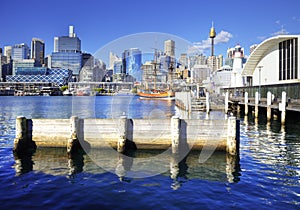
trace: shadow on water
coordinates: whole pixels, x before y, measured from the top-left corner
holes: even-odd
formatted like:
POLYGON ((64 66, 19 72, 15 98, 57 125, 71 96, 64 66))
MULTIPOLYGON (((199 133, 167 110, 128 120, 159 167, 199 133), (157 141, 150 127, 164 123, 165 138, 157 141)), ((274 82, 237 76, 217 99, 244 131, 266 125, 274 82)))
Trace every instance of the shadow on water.
POLYGON ((17 153, 13 153, 15 161, 14 167, 16 171, 16 175, 19 176, 34 170, 37 171, 41 171, 47 174, 58 175, 67 175, 71 176, 78 173, 83 172, 84 162, 84 156, 85 154, 82 150, 72 154, 72 156, 68 155, 65 148, 39 148, 33 153, 26 153, 28 154, 20 153, 22 154, 17 153))
POLYGON ((13 152, 13 154, 15 161, 14 167, 16 171, 16 175, 18 176, 29 172, 33 170, 33 166, 34 162, 33 163, 32 157, 34 153, 19 153, 13 152))
POLYGON ((134 163, 144 159, 145 160, 158 155, 163 151, 157 150, 132 150, 124 154, 115 153, 114 157, 108 157, 106 151, 102 150, 96 151, 97 155, 97 160, 91 158, 86 154, 80 152, 70 158, 68 156, 65 148, 38 148, 34 154, 26 156, 19 156, 15 155, 15 165, 16 175, 21 175, 33 171, 37 171, 57 176, 63 175, 71 178, 76 174, 81 172, 95 174, 99 174, 111 172, 117 175, 120 181, 130 182, 135 178, 131 175, 134 173, 140 173, 140 171, 145 171, 150 170, 151 167, 161 167, 160 164, 165 164, 166 170, 161 173, 161 175, 170 177, 172 181, 171 187, 176 190, 189 180, 194 179, 209 180, 223 182, 238 182, 241 176, 240 172, 239 157, 228 155, 227 153, 218 151, 214 152, 205 162, 199 162, 199 155, 201 151, 192 151, 183 158, 179 155, 175 155, 170 153, 166 154, 166 158, 164 162, 152 163, 150 166, 142 162, 138 164, 139 168, 133 167, 134 163), (101 160, 102 167, 96 162, 101 160), (109 168, 111 170, 105 170, 109 168))

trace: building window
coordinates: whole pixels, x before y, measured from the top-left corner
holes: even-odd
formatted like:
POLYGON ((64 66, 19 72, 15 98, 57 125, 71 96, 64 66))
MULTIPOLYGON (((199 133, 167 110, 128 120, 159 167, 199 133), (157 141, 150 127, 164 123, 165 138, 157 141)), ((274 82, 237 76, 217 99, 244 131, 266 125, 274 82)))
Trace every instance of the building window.
POLYGON ((284 41, 279 43, 279 80, 285 80, 298 79, 298 39, 296 38, 284 41))

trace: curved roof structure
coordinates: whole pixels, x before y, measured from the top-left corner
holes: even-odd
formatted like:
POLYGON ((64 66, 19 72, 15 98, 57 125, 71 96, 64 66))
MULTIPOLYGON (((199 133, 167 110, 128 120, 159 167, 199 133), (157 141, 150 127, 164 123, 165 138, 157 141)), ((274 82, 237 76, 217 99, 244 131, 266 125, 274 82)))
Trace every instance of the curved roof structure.
POLYGON ((286 40, 296 38, 300 36, 298 35, 277 35, 279 36, 272 37, 264 41, 256 47, 247 60, 247 61, 242 72, 242 75, 253 75, 253 71, 254 72, 256 67, 261 60, 265 55, 267 51, 275 45, 277 45, 281 42, 286 40))

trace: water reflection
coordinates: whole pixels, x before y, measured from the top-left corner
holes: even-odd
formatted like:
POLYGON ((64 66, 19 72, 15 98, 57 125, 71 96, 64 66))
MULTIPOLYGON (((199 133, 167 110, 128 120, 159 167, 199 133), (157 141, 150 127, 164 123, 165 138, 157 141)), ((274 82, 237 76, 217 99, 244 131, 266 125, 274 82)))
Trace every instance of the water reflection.
POLYGON ((242 122, 244 128, 241 132, 241 136, 245 136, 245 140, 242 145, 244 153, 251 155, 254 159, 268 166, 264 169, 259 170, 264 170, 263 172, 267 174, 267 178, 273 181, 275 180, 281 182, 285 184, 288 183, 291 185, 295 185, 299 184, 299 181, 295 181, 292 177, 299 176, 300 172, 300 164, 298 160, 300 159, 299 142, 299 138, 295 137, 297 131, 287 133, 287 128, 293 126, 292 124, 282 125, 279 121, 275 120, 267 122, 264 118, 260 117, 258 119, 248 122, 248 119, 243 119, 242 122))
MULTIPOLYGON (((169 168, 162 174, 170 177, 172 181, 171 186, 174 190, 179 188, 190 179, 196 179, 211 180, 225 182, 238 182, 240 176, 239 157, 231 156, 223 152, 216 151, 207 161, 199 163, 199 151, 191 151, 187 156, 182 159, 181 155, 166 154, 166 160, 169 164, 169 168)), ((81 172, 97 174, 106 173, 107 171, 99 167, 88 155, 81 153, 74 155, 70 159, 68 156, 65 148, 38 148, 33 156, 15 156, 15 169, 18 176, 33 170, 42 172, 46 174, 57 175, 61 175, 71 177, 81 172)), ((106 168, 111 168, 110 172, 114 173, 119 177, 120 181, 125 181, 130 182, 133 173, 142 173, 150 169, 150 167, 144 163, 138 161, 158 155, 162 151, 152 150, 132 151, 127 154, 118 154, 114 157, 108 157, 106 152, 102 150, 99 150, 98 154, 98 160, 103 160, 102 164, 107 164, 106 168), (133 162, 138 162, 137 166, 133 167, 133 162)), ((158 165, 165 162, 152 163, 152 167, 164 167, 158 165)))
POLYGON ((32 159, 32 154, 23 154, 13 153, 15 161, 14 167, 16 171, 16 176, 20 176, 21 175, 29 172, 33 170, 33 165, 34 163, 32 159))
POLYGON ((68 162, 69 174, 71 176, 75 174, 79 173, 83 171, 84 161, 84 157, 83 152, 80 151, 78 152, 77 153, 72 155, 73 156, 69 156, 68 162))

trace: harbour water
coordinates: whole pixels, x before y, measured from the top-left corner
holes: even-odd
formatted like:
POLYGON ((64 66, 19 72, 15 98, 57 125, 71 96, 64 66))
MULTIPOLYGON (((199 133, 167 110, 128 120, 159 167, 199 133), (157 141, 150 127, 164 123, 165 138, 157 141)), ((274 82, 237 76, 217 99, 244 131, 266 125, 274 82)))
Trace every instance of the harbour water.
MULTIPOLYGON (((106 165, 110 166, 111 171, 101 167, 90 157, 84 154, 74 159, 68 159, 65 148, 38 148, 33 156, 19 157, 13 154, 12 150, 15 133, 15 118, 20 115, 30 118, 68 118, 73 115, 85 118, 116 118, 123 114, 133 118, 168 118, 176 114, 180 114, 171 101, 149 100, 143 100, 130 96, 124 96, 110 97, 103 96, 99 97, 0 97, 0 201, 2 209, 67 209, 71 208, 82 209, 186 209, 284 209, 300 209, 300 120, 288 120, 285 126, 281 126, 279 121, 274 120, 267 124, 264 116, 260 116, 259 120, 255 121, 251 115, 247 118, 241 116, 240 137, 240 155, 233 168, 225 152, 215 152, 204 162, 199 159, 200 151, 193 151, 177 165, 171 154, 166 154, 162 160, 154 162, 150 167, 154 168, 161 167, 161 172, 154 175, 137 178, 132 176, 147 170, 148 165, 141 161, 137 164, 139 168, 133 168, 134 164, 116 156, 108 158, 104 150, 97 158, 104 161, 106 165)), ((133 154, 133 162, 152 158, 165 151, 138 151, 133 154)), ((201 113, 194 113, 193 117, 200 118, 208 116, 201 113)), ((221 113, 211 113, 211 117, 222 117, 221 113)))

